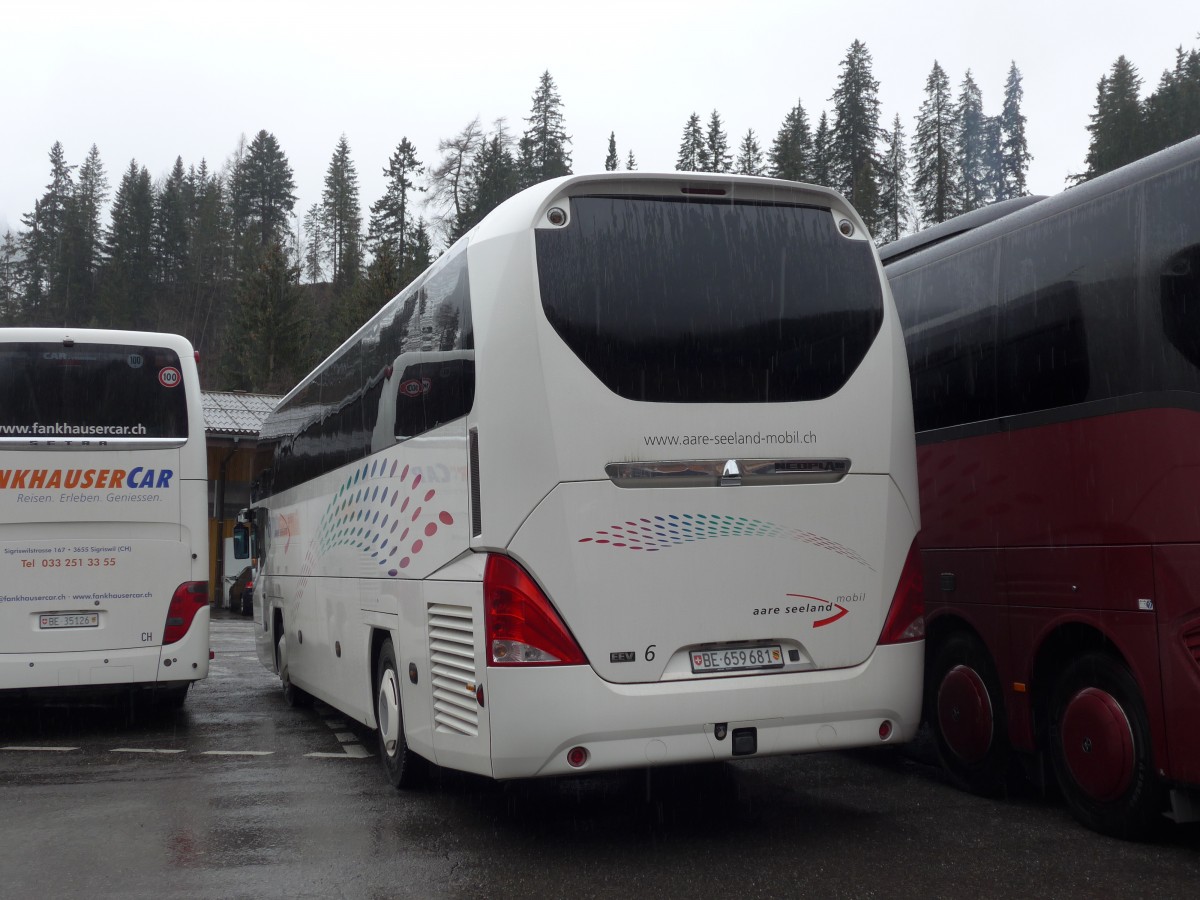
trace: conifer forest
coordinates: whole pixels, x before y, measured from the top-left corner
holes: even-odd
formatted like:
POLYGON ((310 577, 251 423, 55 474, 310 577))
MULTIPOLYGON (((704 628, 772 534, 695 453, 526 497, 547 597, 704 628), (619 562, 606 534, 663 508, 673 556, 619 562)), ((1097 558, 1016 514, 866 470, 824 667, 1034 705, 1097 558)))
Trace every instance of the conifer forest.
MULTIPOLYGON (((384 169, 383 196, 362 198, 348 134, 335 139, 319 198, 302 206, 285 147, 266 129, 238 141, 224 161, 176 159, 168 175, 156 181, 137 159, 110 170, 94 144, 82 159, 71 159, 59 142, 49 148, 47 181, 42 196, 33 197, 17 228, 0 236, 0 325, 126 328, 181 333, 200 351, 205 389, 284 393, 449 246, 507 197, 532 184, 572 172, 572 144, 564 104, 550 71, 540 75, 520 127, 474 119, 432 147, 417 147, 401 134, 389 159, 365 162, 384 169)), ((830 185, 851 199, 880 244, 992 202, 1027 194, 1026 173, 1036 148, 1026 144, 1021 71, 1013 61, 1001 97, 986 104, 971 72, 948 73, 933 61, 919 109, 883 122, 870 50, 856 40, 843 57, 832 98, 798 101, 783 111, 775 134, 728 135, 719 110, 683 110, 676 170, 749 174, 830 185)), ((1121 56, 1099 78, 1090 122, 1088 151, 1071 183, 1083 182, 1200 133, 1200 51, 1181 49, 1150 92, 1133 62, 1121 56)), ((610 135, 603 166, 610 171, 636 169, 635 136, 610 135)), ((588 148, 589 158, 599 159, 605 148, 588 148)))

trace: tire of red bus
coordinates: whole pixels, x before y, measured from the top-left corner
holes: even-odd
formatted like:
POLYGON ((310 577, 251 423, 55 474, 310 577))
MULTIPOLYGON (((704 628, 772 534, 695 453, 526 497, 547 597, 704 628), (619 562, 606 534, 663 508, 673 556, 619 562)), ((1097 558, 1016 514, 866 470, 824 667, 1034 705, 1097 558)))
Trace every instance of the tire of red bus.
POLYGON ((927 679, 925 705, 942 766, 956 785, 965 790, 984 796, 995 796, 1006 787, 1011 763, 1011 754, 1007 737, 1007 722, 997 672, 986 648, 979 639, 969 633, 959 632, 942 641, 934 653, 927 679))
POLYGON ((381 647, 376 666, 375 688, 376 700, 376 717, 379 751, 387 779, 392 786, 398 789, 405 789, 420 785, 427 773, 427 762, 410 749, 405 738, 401 704, 400 675, 392 642, 388 638, 381 647))
POLYGON ((1165 789, 1154 771, 1148 717, 1135 679, 1126 665, 1106 653, 1092 652, 1070 663, 1055 686, 1051 709, 1052 760, 1059 786, 1075 816, 1088 827, 1106 835, 1133 840, 1151 837, 1163 821, 1166 800, 1165 789))

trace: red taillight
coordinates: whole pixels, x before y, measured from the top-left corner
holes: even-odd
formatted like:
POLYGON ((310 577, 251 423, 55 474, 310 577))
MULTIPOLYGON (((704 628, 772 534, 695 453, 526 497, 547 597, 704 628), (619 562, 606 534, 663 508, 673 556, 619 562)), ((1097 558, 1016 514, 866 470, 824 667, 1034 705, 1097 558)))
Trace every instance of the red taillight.
POLYGON ((539 587, 522 567, 508 557, 489 554, 483 580, 488 665, 551 665, 586 664, 586 657, 539 587))
POLYGON ((164 632, 163 644, 170 644, 182 639, 190 627, 198 610, 208 605, 208 582, 184 582, 176 588, 169 605, 164 632))
POLYGON ((882 645, 921 640, 925 638, 924 605, 924 584, 917 539, 914 539, 905 562, 884 627, 878 643, 882 645))

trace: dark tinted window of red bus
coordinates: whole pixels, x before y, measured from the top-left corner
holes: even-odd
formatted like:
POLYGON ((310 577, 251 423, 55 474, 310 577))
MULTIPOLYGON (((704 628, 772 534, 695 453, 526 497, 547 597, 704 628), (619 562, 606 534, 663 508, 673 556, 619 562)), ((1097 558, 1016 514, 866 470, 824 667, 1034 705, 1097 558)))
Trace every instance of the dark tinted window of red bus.
POLYGON ((0 438, 103 440, 107 438, 188 438, 187 403, 178 355, 172 350, 159 347, 74 343, 0 343, 0 438))

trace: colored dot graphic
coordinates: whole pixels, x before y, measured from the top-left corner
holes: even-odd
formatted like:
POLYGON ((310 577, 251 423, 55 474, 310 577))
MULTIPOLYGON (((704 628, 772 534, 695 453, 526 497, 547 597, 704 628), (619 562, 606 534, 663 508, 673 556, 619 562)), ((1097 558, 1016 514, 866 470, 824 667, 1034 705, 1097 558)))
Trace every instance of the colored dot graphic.
POLYGON ((406 465, 402 467, 398 460, 376 460, 364 464, 347 477, 334 494, 321 520, 317 536, 305 557, 300 593, 320 558, 331 551, 342 549, 357 551, 375 563, 381 573, 389 577, 398 577, 439 531, 453 525, 455 520, 449 511, 436 509, 437 491, 423 483, 422 475, 406 465))
POLYGON ((793 540, 836 553, 868 568, 873 568, 855 551, 823 536, 799 529, 789 528, 761 520, 718 514, 690 513, 670 513, 614 524, 596 532, 591 536, 579 539, 579 543, 590 543, 624 550, 654 552, 701 541, 730 538, 764 538, 793 540))

